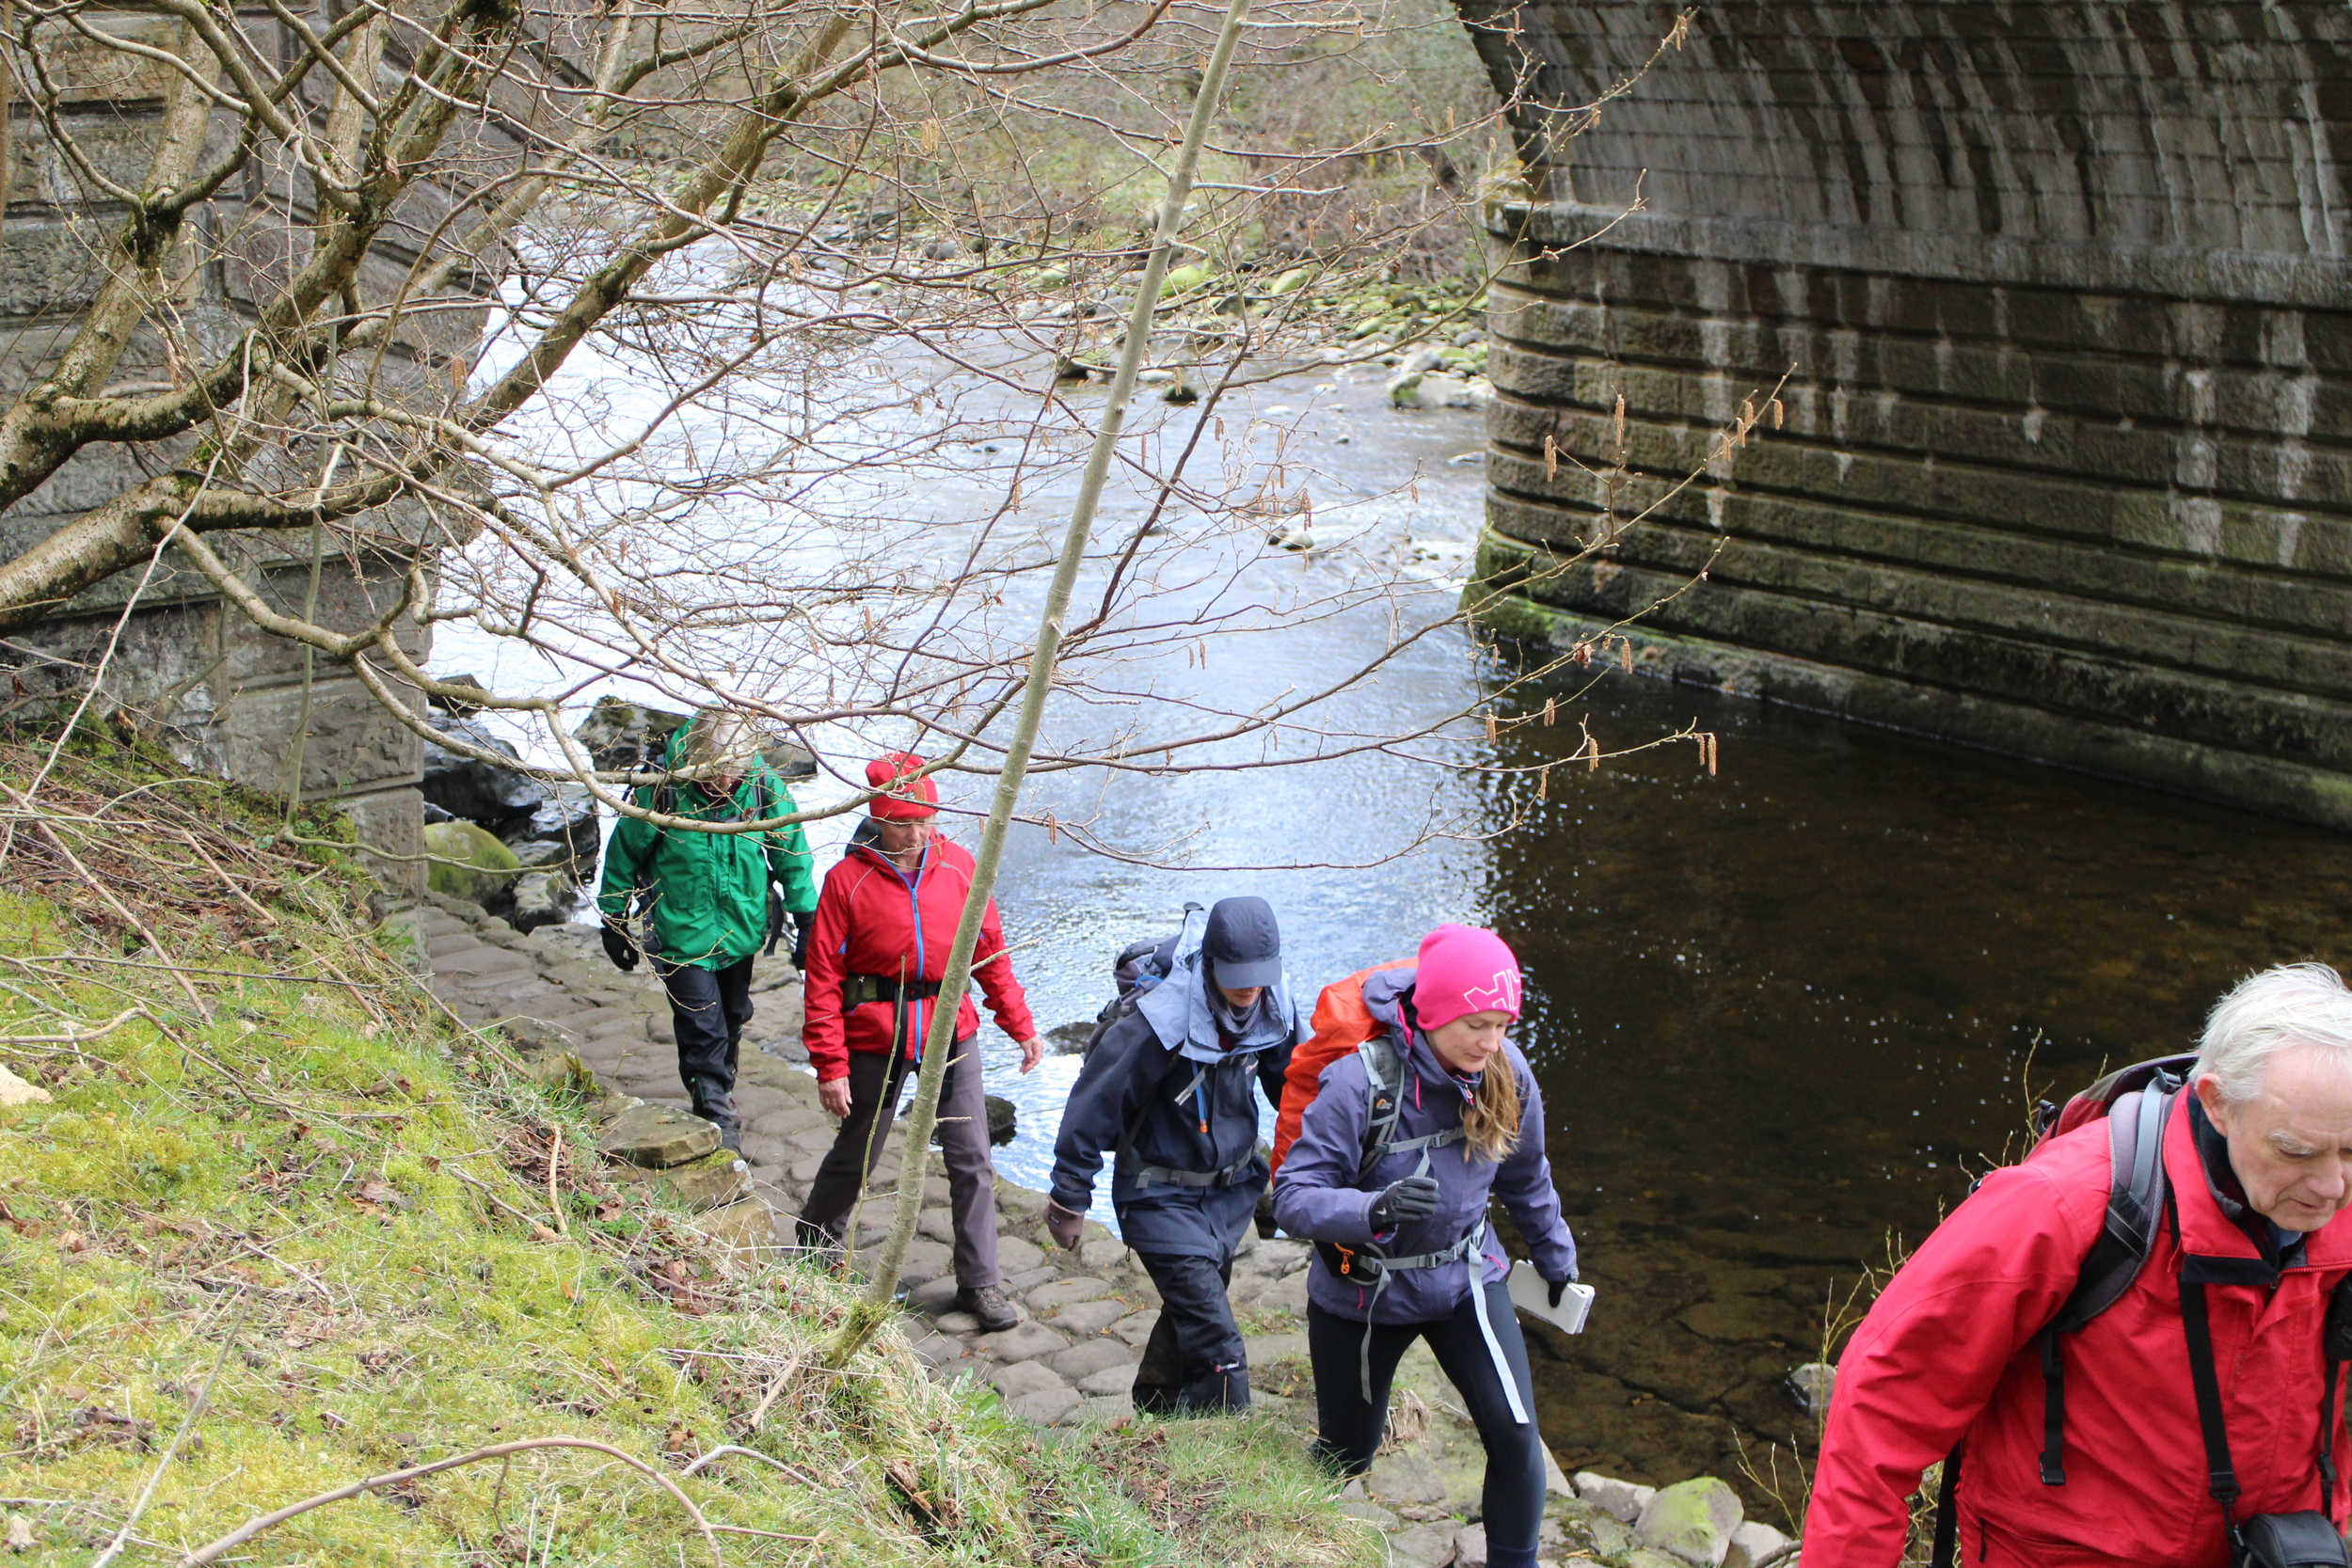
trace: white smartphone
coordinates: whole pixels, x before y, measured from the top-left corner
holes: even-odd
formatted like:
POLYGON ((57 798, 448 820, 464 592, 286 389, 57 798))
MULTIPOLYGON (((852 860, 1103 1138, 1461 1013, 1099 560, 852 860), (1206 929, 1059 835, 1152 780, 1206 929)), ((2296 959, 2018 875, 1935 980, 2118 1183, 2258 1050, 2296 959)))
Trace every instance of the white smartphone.
POLYGON ((1570 1335, 1582 1332, 1595 1296, 1594 1288, 1574 1282, 1565 1287, 1556 1308, 1549 1303, 1549 1286, 1529 1262, 1523 1259, 1513 1262, 1506 1288, 1515 1307, 1570 1335))

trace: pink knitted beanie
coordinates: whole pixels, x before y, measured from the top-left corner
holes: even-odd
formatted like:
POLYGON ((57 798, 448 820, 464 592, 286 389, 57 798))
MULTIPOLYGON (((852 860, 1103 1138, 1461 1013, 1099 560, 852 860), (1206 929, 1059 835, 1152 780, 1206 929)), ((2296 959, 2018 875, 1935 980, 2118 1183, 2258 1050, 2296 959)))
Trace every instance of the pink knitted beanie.
POLYGON ((1468 1014, 1498 1010, 1518 1018, 1521 1006, 1521 975, 1511 949, 1491 930, 1447 923, 1427 933, 1420 944, 1414 990, 1414 1009, 1422 1030, 1436 1029, 1468 1014))

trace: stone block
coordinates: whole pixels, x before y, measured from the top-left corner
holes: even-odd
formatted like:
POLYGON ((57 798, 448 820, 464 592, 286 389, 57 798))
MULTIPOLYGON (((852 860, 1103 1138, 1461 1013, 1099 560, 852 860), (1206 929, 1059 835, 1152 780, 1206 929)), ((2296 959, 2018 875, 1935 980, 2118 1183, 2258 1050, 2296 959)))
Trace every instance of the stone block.
POLYGON ((1132 1360, 1124 1360, 1116 1364, 1104 1367, 1076 1379, 1075 1386, 1083 1394, 1097 1397, 1129 1393, 1132 1389, 1136 1363, 1132 1360))
POLYGON ((1064 1377, 1074 1380, 1106 1368, 1131 1366, 1134 1359, 1133 1352, 1121 1343, 1106 1338, 1098 1338, 1072 1345, 1066 1350, 1051 1353, 1046 1359, 1052 1369, 1064 1377))
POLYGON ((1099 1334, 1124 1317, 1130 1309, 1127 1304, 1113 1298, 1085 1300, 1068 1307, 1045 1319, 1049 1325, 1074 1337, 1099 1334))
POLYGON ((1039 1359, 1026 1359, 1001 1366, 990 1377, 991 1382, 1008 1400, 1036 1392, 1068 1388, 1067 1381, 1039 1359))
POLYGON ((608 1165, 606 1175, 615 1182, 647 1186, 698 1212, 740 1202, 751 1197, 748 1168, 742 1161, 723 1149, 701 1160, 654 1170, 623 1162, 608 1165))
POLYGON ((1091 1273, 1099 1274, 1118 1265, 1126 1256, 1125 1244, 1116 1239, 1101 1239, 1083 1242, 1076 1251, 1076 1257, 1080 1265, 1091 1273))
POLYGON ((1025 1189, 999 1177, 996 1187, 995 1203, 1000 1214, 1020 1221, 1033 1220, 1042 1216, 1047 1195, 1025 1189))
POLYGON ((1573 1478, 1577 1497, 1628 1525, 1633 1524, 1656 1493, 1656 1489, 1582 1470, 1573 1478))
POLYGON ((1001 1270, 1009 1277, 1040 1268, 1045 1263, 1045 1256, 1041 1248, 1020 1237, 1000 1235, 998 1242, 998 1259, 1001 1270))
POLYGON ((1110 1332, 1133 1347, 1140 1348, 1149 1338, 1159 1317, 1158 1308, 1134 1313, 1111 1324, 1110 1332))
POLYGON ((1720 1568, 1729 1549, 1731 1533, 1742 1522, 1743 1511, 1738 1497, 1726 1484, 1713 1477, 1702 1477, 1670 1485, 1657 1492, 1645 1503, 1634 1526, 1634 1540, 1639 1546, 1668 1553, 1693 1568, 1720 1568))
POLYGON ((1390 1561, 1398 1568, 1447 1568, 1456 1560, 1455 1528, 1451 1526, 1415 1525, 1389 1538, 1390 1561))
POLYGON ((1722 1568, 1771 1568, 1797 1548, 1798 1543, 1772 1527, 1759 1521, 1746 1520, 1732 1530, 1722 1568))
POLYGON ((1045 1355, 1066 1348, 1070 1342, 1064 1336, 1037 1323, 1025 1322, 1010 1329, 984 1335, 975 1341, 976 1349, 999 1362, 1009 1363, 1045 1355))
POLYGON ((1100 1298, 1109 1291, 1109 1284, 1100 1278, 1078 1276, 1058 1279, 1034 1288, 1027 1293, 1026 1302, 1034 1310, 1043 1313, 1073 1304, 1100 1298))
POLYGON ((1486 1568, 1487 1560, 1486 1532, 1481 1524, 1464 1525, 1454 1532, 1454 1568, 1486 1568))
POLYGON ((1033 1425, 1047 1426, 1060 1424, 1083 1404, 1082 1398, 1074 1390, 1065 1387, 1025 1394, 1009 1402, 1008 1407, 1013 1415, 1033 1425))
POLYGON ((951 1285, 952 1250, 948 1244, 923 1238, 910 1243, 902 1261, 901 1281, 911 1289, 936 1279, 946 1278, 951 1285))
POLYGON ((707 1156, 720 1147, 720 1132, 713 1124, 682 1112, 647 1105, 626 1112, 605 1127, 598 1139, 598 1150, 612 1159, 652 1169, 671 1167, 707 1156))

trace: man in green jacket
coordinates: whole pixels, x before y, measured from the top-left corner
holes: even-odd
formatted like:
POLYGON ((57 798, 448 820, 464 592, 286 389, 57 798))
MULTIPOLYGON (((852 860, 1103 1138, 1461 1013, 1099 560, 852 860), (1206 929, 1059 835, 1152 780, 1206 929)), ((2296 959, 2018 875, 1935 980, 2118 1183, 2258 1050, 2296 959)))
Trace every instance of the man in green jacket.
MULTIPOLYGON (((753 960, 764 942, 771 953, 787 913, 795 929, 793 962, 801 965, 818 893, 802 828, 730 833, 665 829, 625 816, 608 842, 599 900, 605 953, 624 972, 634 968, 641 951, 627 924, 632 903, 651 914, 655 968, 671 1000, 681 1077, 695 1115, 719 1126, 725 1147, 740 1151, 739 1121, 732 1096, 742 1033, 753 1013, 750 992, 753 960)), ((662 765, 671 769, 701 768, 702 778, 639 788, 637 804, 672 816, 716 823, 752 821, 793 813, 793 797, 758 752, 757 735, 739 712, 706 709, 672 736, 662 765)))

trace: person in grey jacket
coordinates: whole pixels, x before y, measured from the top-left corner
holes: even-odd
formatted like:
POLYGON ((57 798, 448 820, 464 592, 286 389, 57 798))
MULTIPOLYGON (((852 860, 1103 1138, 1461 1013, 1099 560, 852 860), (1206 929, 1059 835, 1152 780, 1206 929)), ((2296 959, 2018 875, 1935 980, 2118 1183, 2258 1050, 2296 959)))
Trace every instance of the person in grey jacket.
POLYGON ((1133 1385, 1136 1408, 1150 1415, 1242 1408, 1248 1403, 1246 1352, 1227 1294, 1233 1258, 1267 1180, 1257 1094, 1278 1106, 1293 1047, 1309 1033, 1283 973, 1275 914, 1263 898, 1221 899, 1202 920, 1190 915, 1171 955, 1168 973, 1095 1040, 1068 1099, 1058 1134, 1047 1219, 1054 1236, 1064 1247, 1075 1246, 1105 1154, 1115 1157, 1112 1199, 1125 1242, 1136 1252, 1162 1296, 1162 1307, 1133 1385))
POLYGON ((1361 1051, 1326 1067, 1274 1186, 1275 1215, 1284 1230, 1318 1243, 1308 1279, 1308 1333, 1320 1417, 1316 1456, 1343 1476, 1363 1474, 1380 1445, 1394 1367, 1415 1338, 1425 1338, 1471 1417, 1488 1454, 1483 1505, 1490 1568, 1534 1568, 1546 1475, 1525 1348, 1507 1291, 1509 1263, 1486 1218, 1491 1196, 1502 1198, 1556 1304, 1578 1270, 1574 1242, 1564 1221, 1546 1156, 1541 1099, 1525 1057, 1504 1036, 1520 1010, 1520 971, 1507 945, 1491 931, 1448 924, 1423 938, 1416 968, 1378 971, 1363 981, 1366 1008, 1384 1028, 1398 1069, 1375 1122, 1374 1071, 1361 1051), (1367 1171, 1363 1164, 1376 1146, 1386 1149, 1367 1171))

